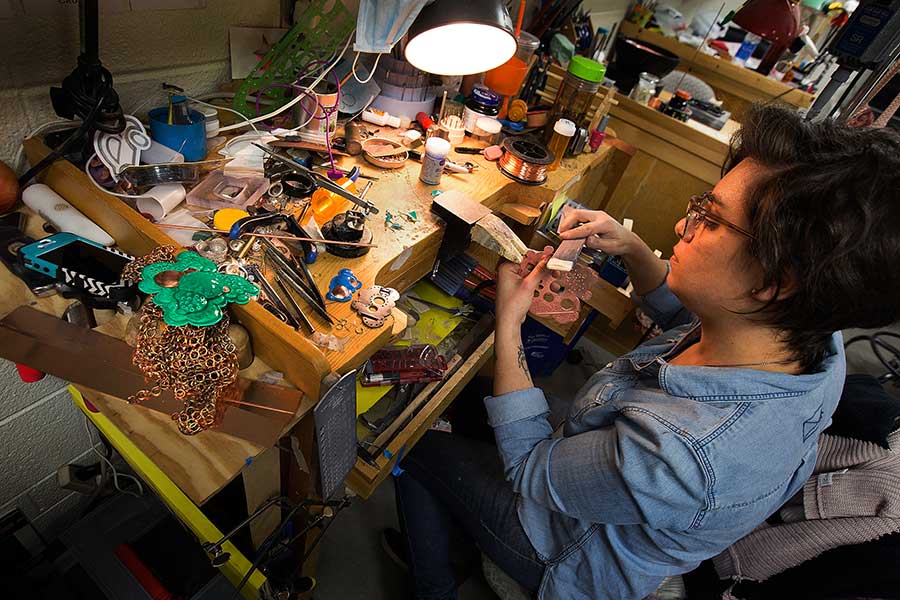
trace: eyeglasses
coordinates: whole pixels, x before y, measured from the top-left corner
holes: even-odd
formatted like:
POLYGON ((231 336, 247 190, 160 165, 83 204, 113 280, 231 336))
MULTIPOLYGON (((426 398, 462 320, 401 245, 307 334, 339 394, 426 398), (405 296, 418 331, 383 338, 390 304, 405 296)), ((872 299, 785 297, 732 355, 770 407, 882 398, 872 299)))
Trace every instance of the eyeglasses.
POLYGON ((751 239, 756 239, 755 236, 746 230, 709 211, 710 204, 715 203, 715 198, 711 192, 707 192, 698 196, 692 196, 687 208, 685 219, 685 224, 680 236, 683 241, 687 243, 691 242, 701 222, 716 224, 724 226, 751 239))

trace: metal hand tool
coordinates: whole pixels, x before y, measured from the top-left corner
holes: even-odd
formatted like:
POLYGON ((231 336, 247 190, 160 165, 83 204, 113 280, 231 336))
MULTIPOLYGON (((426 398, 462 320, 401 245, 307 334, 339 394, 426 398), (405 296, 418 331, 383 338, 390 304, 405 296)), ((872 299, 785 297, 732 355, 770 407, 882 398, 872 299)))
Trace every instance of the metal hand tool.
POLYGON ((260 144, 253 143, 254 146, 260 149, 268 155, 282 164, 289 166, 292 170, 310 175, 315 178, 316 182, 320 188, 326 189, 341 197, 346 199, 356 204, 368 212, 375 214, 379 214, 379 209, 369 202, 364 200, 353 194, 336 184, 326 177, 299 164, 286 158, 269 148, 260 144))

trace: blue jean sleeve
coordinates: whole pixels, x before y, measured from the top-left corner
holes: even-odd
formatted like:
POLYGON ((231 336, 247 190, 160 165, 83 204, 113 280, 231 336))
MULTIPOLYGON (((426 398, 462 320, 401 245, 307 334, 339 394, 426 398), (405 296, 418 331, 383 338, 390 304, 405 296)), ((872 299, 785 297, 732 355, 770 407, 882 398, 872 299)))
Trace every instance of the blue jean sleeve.
POLYGON ((552 438, 546 399, 538 388, 487 398, 485 402, 508 480, 512 482, 516 492, 552 510, 596 523, 633 524, 643 523, 662 528, 688 529, 705 504, 706 480, 700 461, 686 441, 650 415, 623 413, 608 427, 562 438, 552 438))
POLYGON ((667 261, 667 270, 666 279, 655 289, 642 296, 636 296, 641 307, 663 331, 691 322, 695 318, 694 314, 684 307, 682 303, 669 288, 667 283, 670 266, 667 261))

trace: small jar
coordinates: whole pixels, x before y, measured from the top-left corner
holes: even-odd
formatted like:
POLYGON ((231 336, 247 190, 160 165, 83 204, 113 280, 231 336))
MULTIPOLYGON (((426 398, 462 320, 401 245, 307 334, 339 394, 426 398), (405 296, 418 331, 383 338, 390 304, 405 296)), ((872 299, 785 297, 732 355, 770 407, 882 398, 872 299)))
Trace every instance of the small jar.
POLYGON ((464 123, 464 129, 470 133, 474 131, 476 122, 479 117, 486 117, 495 119, 499 116, 501 97, 489 89, 484 87, 477 87, 473 89, 471 96, 467 100, 465 104, 463 119, 464 123))
POLYGON ((485 143, 488 145, 493 145, 499 143, 499 139, 502 129, 502 124, 497 120, 486 117, 479 117, 476 121, 475 127, 472 136, 477 140, 485 143))
POLYGON ((569 145, 577 130, 575 123, 567 119, 560 119, 554 124, 553 131, 553 135, 548 145, 550 151, 554 158, 553 162, 547 167, 547 171, 552 171, 558 169, 561 161, 564 156, 569 145))
POLYGON ((563 118, 567 119, 578 125, 583 125, 591 112, 591 107, 597 92, 605 75, 606 67, 596 61, 580 56, 574 56, 570 61, 567 71, 562 81, 553 104, 545 131, 545 141, 549 141, 553 134, 553 128, 558 119, 563 118))
POLYGON ((689 107, 689 103, 692 97, 690 93, 684 90, 678 89, 675 94, 670 100, 664 111, 664 113, 685 123, 690 117, 692 112, 689 107))
POLYGON ((647 72, 643 72, 639 74, 639 79, 632 91, 630 97, 637 102, 644 105, 648 104, 651 97, 655 96, 656 88, 659 82, 659 78, 652 74, 647 72))

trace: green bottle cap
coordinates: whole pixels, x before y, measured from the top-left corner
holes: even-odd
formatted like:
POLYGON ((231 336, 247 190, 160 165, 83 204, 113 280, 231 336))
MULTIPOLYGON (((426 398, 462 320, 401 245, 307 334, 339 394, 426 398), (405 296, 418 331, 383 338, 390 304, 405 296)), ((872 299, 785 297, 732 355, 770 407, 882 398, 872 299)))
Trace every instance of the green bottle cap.
POLYGON ((584 80, 598 83, 602 82, 605 74, 606 68, 603 64, 588 58, 580 56, 573 56, 568 67, 568 72, 577 77, 584 80))

